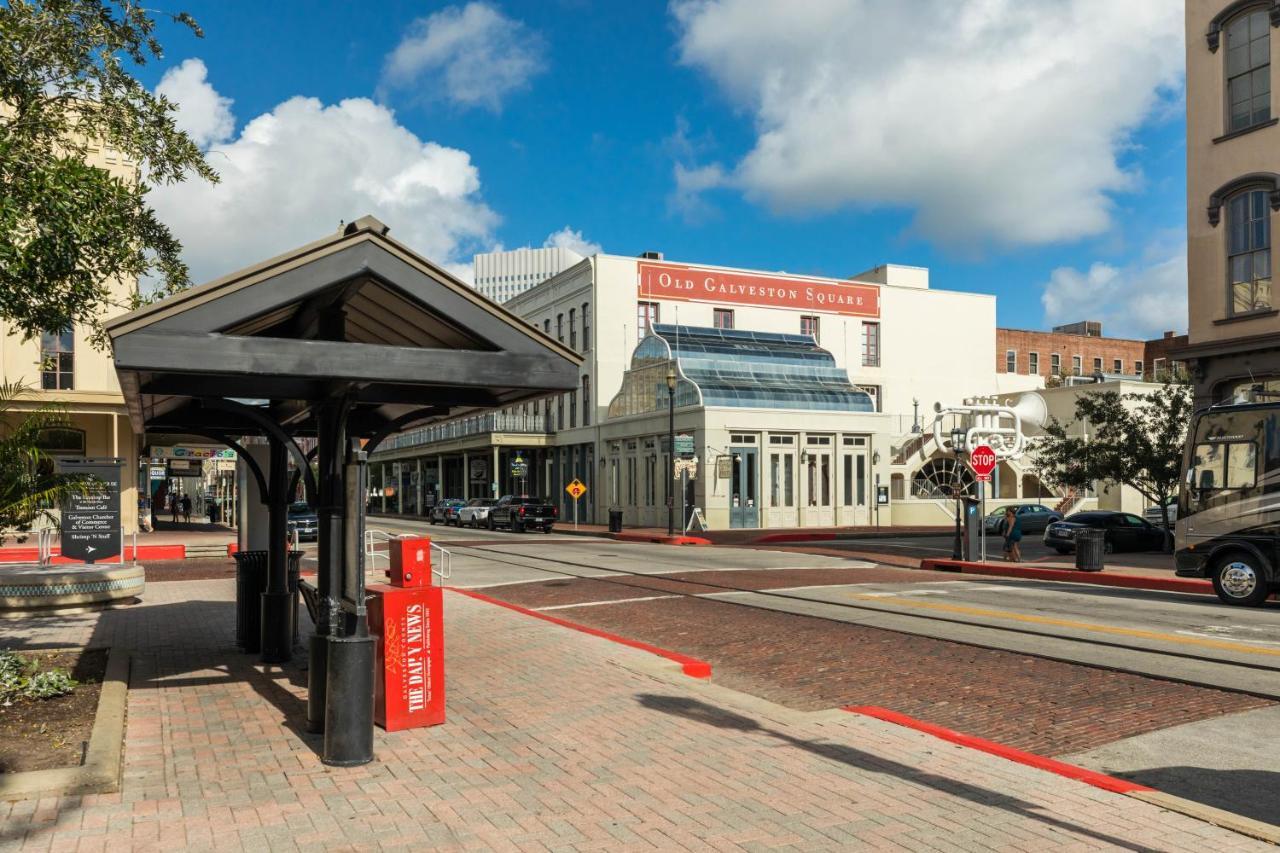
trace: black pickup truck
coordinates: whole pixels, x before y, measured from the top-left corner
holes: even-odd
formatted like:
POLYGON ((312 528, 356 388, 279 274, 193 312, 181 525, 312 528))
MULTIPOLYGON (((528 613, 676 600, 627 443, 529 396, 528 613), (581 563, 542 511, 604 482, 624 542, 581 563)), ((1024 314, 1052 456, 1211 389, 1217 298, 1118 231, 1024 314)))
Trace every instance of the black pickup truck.
POLYGON ((522 532, 529 528, 540 528, 545 533, 551 533, 554 524, 558 519, 558 507, 538 498, 513 496, 509 495, 501 498, 488 514, 488 526, 491 531, 502 527, 509 528, 514 532, 522 532))

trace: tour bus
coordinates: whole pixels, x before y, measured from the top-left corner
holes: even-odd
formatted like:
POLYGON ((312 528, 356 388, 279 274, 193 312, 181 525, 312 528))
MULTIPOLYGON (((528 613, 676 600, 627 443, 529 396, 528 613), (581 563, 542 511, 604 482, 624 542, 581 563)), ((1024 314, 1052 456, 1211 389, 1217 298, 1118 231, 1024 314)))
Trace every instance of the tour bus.
POLYGON ((1230 605, 1261 606, 1271 592, 1280 588, 1280 401, 1218 405, 1198 412, 1191 421, 1185 452, 1175 531, 1176 569, 1179 576, 1211 578, 1218 597, 1230 605))

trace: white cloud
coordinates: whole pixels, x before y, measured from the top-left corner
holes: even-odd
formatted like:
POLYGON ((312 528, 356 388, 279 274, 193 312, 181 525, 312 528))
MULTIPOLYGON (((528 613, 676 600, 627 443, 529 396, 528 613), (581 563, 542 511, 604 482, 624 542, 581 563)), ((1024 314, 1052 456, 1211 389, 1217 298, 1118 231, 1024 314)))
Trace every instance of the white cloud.
MULTIPOLYGON (((756 127, 755 147, 725 173, 725 182, 779 211, 806 212, 849 207, 900 207, 915 211, 915 228, 926 237, 953 243, 1042 244, 1102 233, 1110 224, 1111 194, 1135 188, 1141 176, 1118 161, 1130 143, 1128 133, 1180 94, 1184 35, 1182 4, 1159 0, 917 0, 905 4, 872 0, 810 0, 804 3, 777 3, 772 0, 672 0, 682 62, 707 72, 734 103, 752 113, 756 127)), ((682 177, 690 191, 716 174, 686 171, 682 177)))
POLYGON ((588 257, 598 253, 602 252, 602 246, 585 238, 581 230, 573 230, 567 225, 561 229, 549 235, 543 244, 543 248, 566 248, 584 257, 588 257))
POLYGON ((480 198, 480 175, 467 152, 422 140, 398 123, 390 109, 359 97, 327 106, 315 98, 293 97, 247 123, 237 138, 211 145, 207 157, 222 179, 216 186, 196 180, 153 188, 148 197, 181 242, 194 281, 202 282, 335 232, 341 222, 371 213, 390 226, 392 235, 428 258, 455 271, 469 265, 469 251, 489 247, 498 217, 480 198))
POLYGON ((178 106, 175 122, 179 130, 186 131, 201 149, 229 139, 235 128, 231 99, 220 95, 207 81, 207 69, 203 61, 197 58, 191 58, 166 71, 156 88, 156 94, 164 96, 178 106))
POLYGON ((529 79, 544 68, 542 38, 521 22, 507 17, 488 3, 472 2, 463 7, 452 6, 413 22, 405 36, 385 61, 382 79, 383 89, 401 88, 430 93, 440 90, 450 101, 466 107, 482 106, 497 112, 504 97, 527 86, 529 79))
POLYGON ((1101 320, 1106 335, 1144 339, 1158 337, 1166 330, 1185 331, 1188 323, 1186 251, 1185 247, 1159 251, 1159 257, 1148 257, 1143 261, 1122 267, 1095 261, 1086 272, 1070 267, 1060 267, 1052 271, 1042 296, 1046 324, 1052 325, 1086 319, 1101 320))

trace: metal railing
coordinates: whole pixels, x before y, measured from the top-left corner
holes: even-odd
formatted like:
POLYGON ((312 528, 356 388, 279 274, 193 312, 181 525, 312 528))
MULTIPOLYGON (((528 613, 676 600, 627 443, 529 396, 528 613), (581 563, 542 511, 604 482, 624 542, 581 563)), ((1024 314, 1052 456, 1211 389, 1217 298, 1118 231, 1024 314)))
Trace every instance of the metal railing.
POLYGON ((441 556, 439 563, 441 567, 437 569, 437 560, 432 559, 432 570, 442 581, 451 578, 451 570, 452 552, 434 542, 430 542, 431 549, 438 552, 441 556))
POLYGON ((544 434, 551 432, 549 417, 544 414, 534 415, 494 412, 459 419, 429 426, 416 428, 387 438, 378 449, 383 451, 434 443, 447 440, 493 432, 544 434))
MULTIPOLYGON (((380 529, 366 528, 365 533, 364 551, 367 570, 377 569, 377 560, 385 560, 387 570, 390 566, 389 549, 385 548, 379 549, 379 544, 401 539, 418 538, 411 534, 392 534, 380 529)), ((432 572, 443 581, 451 578, 452 568, 452 552, 432 541, 430 545, 431 551, 439 553, 439 559, 431 559, 432 572)))

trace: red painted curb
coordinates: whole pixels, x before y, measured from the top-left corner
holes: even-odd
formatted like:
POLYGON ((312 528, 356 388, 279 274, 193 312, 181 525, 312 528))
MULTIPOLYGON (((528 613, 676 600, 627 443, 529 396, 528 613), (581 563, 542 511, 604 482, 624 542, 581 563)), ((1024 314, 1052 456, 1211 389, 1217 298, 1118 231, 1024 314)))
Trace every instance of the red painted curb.
POLYGON ((681 664, 684 674, 694 678, 711 678, 711 663, 678 653, 555 617, 498 599, 473 590, 450 587, 445 588, 449 590, 482 601, 493 604, 564 627, 664 657, 681 664))
POLYGON ((624 533, 611 534, 610 537, 616 541, 629 542, 638 542, 658 544, 681 545, 709 545, 713 544, 710 540, 700 537, 681 535, 670 536, 629 533, 624 533))
MULTIPOLYGON (((185 545, 141 545, 137 547, 136 560, 178 560, 185 559, 185 545)), ((0 548, 0 563, 36 562, 39 558, 38 548, 12 547, 13 548, 0 548)), ((82 564, 83 561, 62 557, 59 548, 53 548, 51 563, 57 565, 82 564)), ((133 546, 124 546, 123 551, 126 562, 135 559, 133 546)), ((101 565, 109 565, 118 557, 101 565)))
POLYGON ((964 734, 877 706, 846 706, 842 710, 875 718, 920 731, 950 742, 1081 782, 1110 792, 1124 794, 1139 791, 1154 791, 1154 788, 1104 774, 973 736, 964 734))
POLYGON ((922 570, 1055 581, 1114 587, 1207 595, 1214 595, 1212 583, 1206 580, 1173 577, 1161 578, 1100 572, 1083 572, 1073 570, 1007 566, 940 559, 923 559, 918 567, 922 570))

